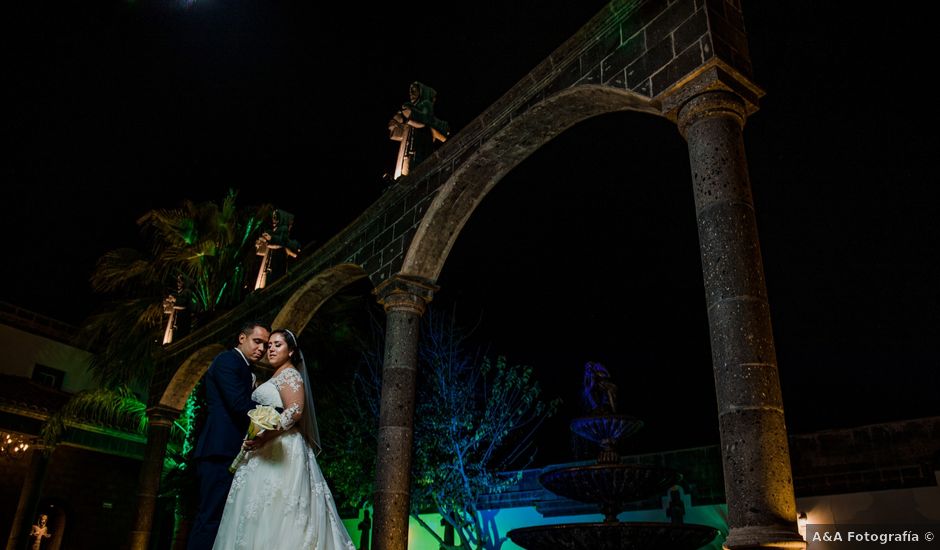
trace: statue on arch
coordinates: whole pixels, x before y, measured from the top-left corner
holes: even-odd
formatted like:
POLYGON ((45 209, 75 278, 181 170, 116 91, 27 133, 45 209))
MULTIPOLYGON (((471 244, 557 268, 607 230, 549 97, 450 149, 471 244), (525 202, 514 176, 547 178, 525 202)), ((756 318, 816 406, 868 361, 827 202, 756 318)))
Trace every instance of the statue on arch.
POLYGON ((179 304, 180 298, 184 291, 184 283, 181 275, 177 275, 177 287, 175 291, 168 294, 163 302, 163 313, 168 317, 163 339, 163 345, 167 345, 173 342, 174 336, 177 329, 178 320, 180 312, 186 308, 179 304))
POLYGON ((296 258, 300 250, 299 242, 290 238, 290 233, 294 220, 294 215, 281 209, 275 209, 271 216, 271 224, 256 241, 256 254, 262 257, 258 274, 256 278, 255 290, 264 288, 269 278, 274 280, 287 272, 287 257, 296 258))
POLYGON ((393 179, 406 175, 433 152, 433 145, 435 141, 445 142, 450 132, 449 124, 434 115, 434 104, 436 100, 436 90, 426 85, 416 81, 410 85, 408 102, 404 103, 388 124, 391 139, 400 143, 393 179))

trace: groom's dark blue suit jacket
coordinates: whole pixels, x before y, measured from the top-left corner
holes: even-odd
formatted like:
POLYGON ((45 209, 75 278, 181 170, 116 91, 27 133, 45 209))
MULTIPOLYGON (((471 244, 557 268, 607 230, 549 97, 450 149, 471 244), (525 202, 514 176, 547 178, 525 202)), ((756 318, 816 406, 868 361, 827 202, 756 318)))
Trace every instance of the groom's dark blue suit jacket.
POLYGON ((252 387, 251 370, 241 353, 234 348, 221 353, 215 357, 204 378, 208 416, 195 448, 194 458, 217 457, 234 457, 238 454, 249 423, 248 411, 254 408, 255 404, 251 399, 252 387))

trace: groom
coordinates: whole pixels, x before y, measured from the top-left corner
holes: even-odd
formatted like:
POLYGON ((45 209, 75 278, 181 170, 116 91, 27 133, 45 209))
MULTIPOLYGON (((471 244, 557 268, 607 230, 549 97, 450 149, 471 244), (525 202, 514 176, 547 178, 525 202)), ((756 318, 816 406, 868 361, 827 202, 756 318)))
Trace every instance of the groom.
POLYGON ((238 336, 237 346, 216 356, 205 375, 204 382, 208 416, 197 443, 194 454, 199 482, 200 500, 198 511, 188 541, 188 550, 208 550, 212 548, 219 526, 224 506, 233 478, 228 468, 239 451, 249 423, 248 412, 256 404, 251 400, 252 384, 251 363, 261 360, 268 344, 270 328, 254 321, 243 325, 238 336))

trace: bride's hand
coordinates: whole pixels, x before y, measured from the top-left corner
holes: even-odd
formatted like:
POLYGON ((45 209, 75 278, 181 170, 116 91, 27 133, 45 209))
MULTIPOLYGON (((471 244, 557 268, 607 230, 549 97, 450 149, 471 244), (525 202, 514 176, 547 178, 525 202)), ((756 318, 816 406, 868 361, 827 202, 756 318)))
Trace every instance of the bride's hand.
POLYGON ((243 441, 243 448, 247 451, 253 451, 258 449, 267 443, 273 436, 274 430, 264 430, 257 435, 254 439, 243 441))

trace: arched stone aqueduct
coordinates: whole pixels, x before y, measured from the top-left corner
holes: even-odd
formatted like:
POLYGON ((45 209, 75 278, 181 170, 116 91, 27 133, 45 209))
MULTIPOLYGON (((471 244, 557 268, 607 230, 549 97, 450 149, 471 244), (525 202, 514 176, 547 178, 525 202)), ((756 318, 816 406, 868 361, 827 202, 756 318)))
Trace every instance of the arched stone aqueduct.
POLYGON ((616 111, 638 111, 676 123, 689 146, 716 383, 730 531, 725 545, 730 548, 804 547, 796 528, 796 514, 774 345, 742 134, 746 117, 755 111, 762 92, 753 84, 739 0, 623 0, 612 2, 508 92, 326 244, 300 262, 289 276, 250 296, 239 308, 169 347, 152 384, 148 446, 140 477, 138 513, 131 548, 146 549, 169 427, 211 361, 244 319, 276 315, 274 325, 302 330, 325 301, 351 283, 368 278, 386 312, 386 345, 374 516, 373 547, 378 550, 407 548, 408 496, 418 320, 436 290, 436 280, 459 233, 480 202, 502 177, 538 148, 581 120, 616 111))

